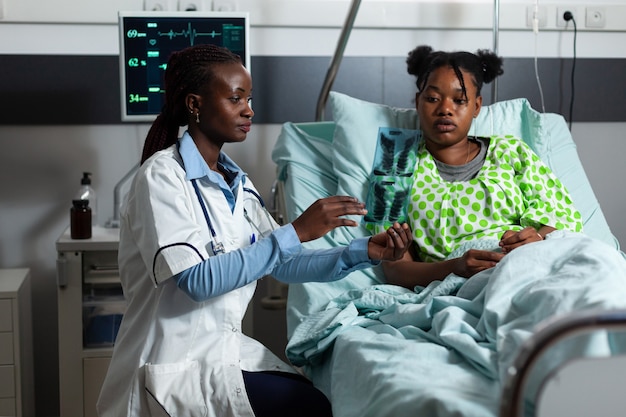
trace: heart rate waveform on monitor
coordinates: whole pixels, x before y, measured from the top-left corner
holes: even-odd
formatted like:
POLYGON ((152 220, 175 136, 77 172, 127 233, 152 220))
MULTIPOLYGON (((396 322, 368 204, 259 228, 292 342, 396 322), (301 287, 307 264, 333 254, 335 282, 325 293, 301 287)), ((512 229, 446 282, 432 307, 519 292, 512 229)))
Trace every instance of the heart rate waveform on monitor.
POLYGON ((120 31, 121 41, 120 59, 123 87, 123 112, 122 116, 124 120, 146 120, 159 114, 163 105, 163 78, 169 58, 173 52, 192 46, 209 43, 228 48, 241 57, 244 64, 249 68, 249 55, 247 41, 248 21, 247 16, 200 16, 192 17, 183 15, 171 16, 162 16, 147 15, 145 16, 125 16, 120 21, 120 31))
POLYGON ((159 37, 168 37, 171 41, 177 37, 182 36, 189 39, 190 46, 193 46, 196 38, 205 37, 209 37, 213 39, 222 36, 222 32, 217 32, 214 30, 206 33, 200 32, 193 28, 190 21, 186 30, 178 31, 171 29, 165 32, 158 32, 159 37))

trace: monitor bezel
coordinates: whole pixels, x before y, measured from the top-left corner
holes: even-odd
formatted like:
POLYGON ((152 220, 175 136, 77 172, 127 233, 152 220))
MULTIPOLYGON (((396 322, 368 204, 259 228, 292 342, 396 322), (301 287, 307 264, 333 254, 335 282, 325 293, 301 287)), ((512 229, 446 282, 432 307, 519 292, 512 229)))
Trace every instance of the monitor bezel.
POLYGON ((120 11, 118 14, 119 60, 120 90, 121 118, 122 122, 153 122, 157 116, 156 114, 146 114, 142 115, 128 114, 128 110, 126 100, 126 84, 124 32, 124 18, 131 18, 220 18, 242 18, 244 22, 244 29, 245 55, 243 65, 251 72, 250 43, 250 18, 248 12, 226 11, 120 11))

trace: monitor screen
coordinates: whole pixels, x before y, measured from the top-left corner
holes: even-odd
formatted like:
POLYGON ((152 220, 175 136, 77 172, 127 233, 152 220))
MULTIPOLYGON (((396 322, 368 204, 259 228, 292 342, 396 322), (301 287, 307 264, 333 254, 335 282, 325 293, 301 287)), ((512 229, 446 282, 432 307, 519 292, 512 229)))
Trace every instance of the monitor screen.
POLYGON ((164 93, 163 78, 169 57, 172 52, 197 44, 210 43, 225 47, 240 56, 245 66, 250 70, 249 32, 249 15, 244 12, 119 12, 120 47, 120 77, 122 121, 152 122, 161 111, 164 93))

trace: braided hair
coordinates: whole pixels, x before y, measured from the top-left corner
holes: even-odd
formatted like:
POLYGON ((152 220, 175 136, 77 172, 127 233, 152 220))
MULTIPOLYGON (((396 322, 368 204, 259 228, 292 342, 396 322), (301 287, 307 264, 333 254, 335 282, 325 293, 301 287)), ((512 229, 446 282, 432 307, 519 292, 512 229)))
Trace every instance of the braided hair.
POLYGON ((415 76, 417 89, 421 92, 425 86, 430 75, 433 71, 441 67, 451 67, 454 71, 460 83, 464 97, 467 99, 467 93, 463 76, 461 70, 462 69, 471 74, 473 82, 477 90, 477 96, 480 96, 483 83, 489 83, 503 73, 502 64, 502 58, 487 50, 478 50, 475 54, 468 52, 451 52, 435 51, 429 46, 418 46, 408 54, 406 61, 408 73, 415 76))
POLYGON ((169 58, 164 77, 164 86, 165 90, 164 103, 161 112, 154 121, 148 133, 144 144, 141 161, 142 163, 155 153, 172 145, 178 140, 178 131, 180 126, 188 125, 188 113, 185 100, 188 94, 192 93, 199 94, 214 78, 213 67, 218 64, 229 63, 242 63, 240 56, 224 48, 209 44, 199 44, 173 53, 169 58))

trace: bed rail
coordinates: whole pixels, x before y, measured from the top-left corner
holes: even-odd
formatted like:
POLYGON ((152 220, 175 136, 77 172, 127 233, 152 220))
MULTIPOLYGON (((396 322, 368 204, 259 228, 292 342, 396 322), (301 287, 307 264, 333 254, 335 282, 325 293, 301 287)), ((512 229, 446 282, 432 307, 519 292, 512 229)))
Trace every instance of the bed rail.
MULTIPOLYGON (((281 310, 286 308, 288 285, 275 279, 270 276, 266 276, 267 288, 267 293, 261 300, 261 304, 262 308, 272 310, 281 310)), ((283 183, 279 180, 275 180, 272 185, 271 190, 271 202, 270 213, 279 225, 283 225, 287 222, 286 217, 286 211, 284 197, 283 183)))
POLYGON ((514 363, 508 370, 508 377, 502 392, 502 399, 499 417, 520 417, 524 415, 523 408, 523 393, 526 382, 534 365, 548 349, 569 336, 603 330, 617 330, 626 331, 626 310, 588 310, 557 318, 548 322, 527 340, 514 363))

